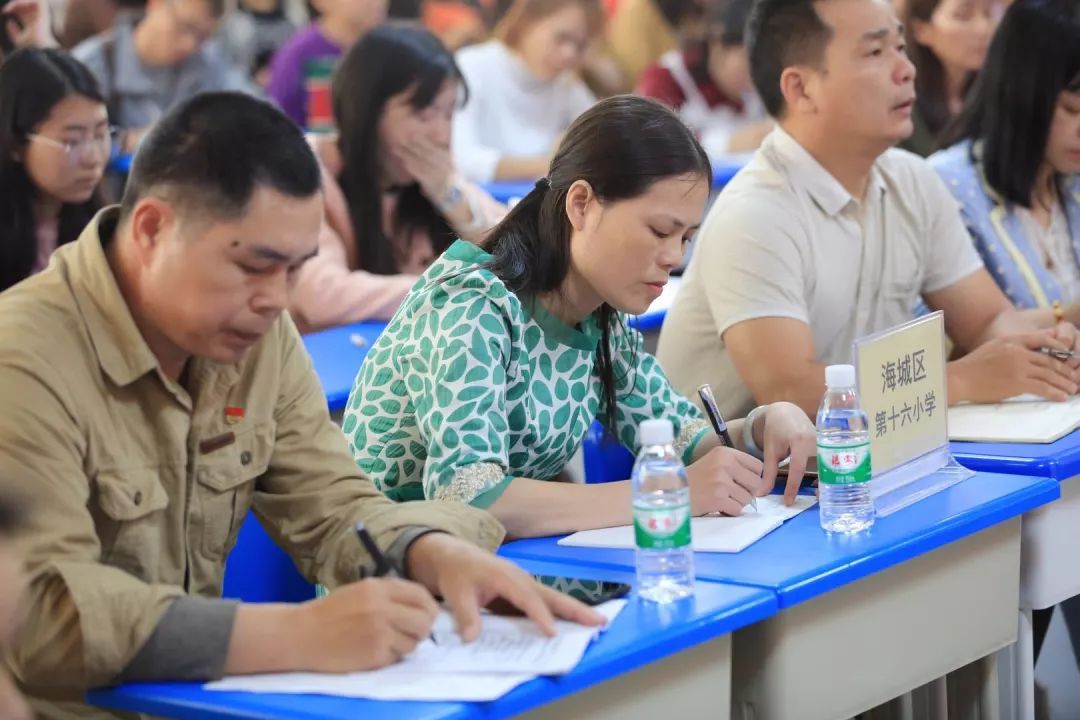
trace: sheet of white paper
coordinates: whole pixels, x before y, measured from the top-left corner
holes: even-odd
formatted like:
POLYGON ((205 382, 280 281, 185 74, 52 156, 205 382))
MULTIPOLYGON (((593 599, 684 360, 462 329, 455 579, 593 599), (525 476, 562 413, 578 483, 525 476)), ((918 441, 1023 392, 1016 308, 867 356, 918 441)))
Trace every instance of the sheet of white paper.
MULTIPOLYGON (((784 506, 782 496, 771 495, 758 499, 758 510, 746 507, 739 517, 713 516, 693 518, 691 522, 692 543, 695 551, 731 553, 739 552, 782 525, 786 521, 816 504, 816 498, 809 496, 797 496, 795 503, 790 507, 784 506)), ((578 532, 559 540, 557 544, 568 546, 631 549, 635 546, 633 526, 621 526, 602 529, 578 532)))
POLYGON ((1080 427, 1080 396, 1074 397, 1062 403, 1033 399, 1029 396, 1021 396, 1002 403, 982 405, 973 404, 957 406, 949 409, 948 423, 950 439, 984 442, 1050 443, 1080 427))
MULTIPOLYGON (((770 495, 757 499, 757 514, 778 517, 786 521, 800 514, 804 511, 814 506, 817 502, 816 496, 808 495, 797 495, 794 503, 790 506, 784 505, 783 495, 770 495)), ((748 508, 744 510, 744 515, 755 513, 754 508, 748 508)))
MULTIPOLYGON (((204 685, 206 690, 300 694, 318 694, 386 700, 453 701, 483 702, 497 699, 519 685, 540 675, 566 673, 578 664, 588 645, 602 629, 584 627, 573 623, 557 621, 558 635, 548 639, 527 619, 484 615, 481 636, 471 644, 463 644, 454 630, 453 617, 442 610, 434 626, 437 645, 427 640, 400 663, 375 671, 342 674, 288 673, 230 677, 204 685)), ((611 623, 627 603, 621 599, 607 602, 595 608, 611 623)))
MULTIPOLYGON (((482 673, 531 673, 539 675, 557 675, 567 673, 577 665, 588 646, 600 630, 565 621, 556 621, 557 635, 547 638, 532 621, 522 617, 484 616, 481 636, 470 643, 465 644, 455 632, 453 616, 443 611, 436 620, 433 630, 436 642, 426 641, 420 644, 406 662, 396 666, 411 671, 436 673, 452 667, 457 672, 482 673)), ((626 600, 612 600, 596 608, 611 622, 625 605, 626 600)))
POLYGON ((530 674, 417 673, 397 670, 398 665, 383 670, 335 675, 312 673, 294 673, 231 677, 204 685, 206 690, 293 694, 316 694, 390 701, 398 700, 484 702, 496 699, 537 676, 530 674))

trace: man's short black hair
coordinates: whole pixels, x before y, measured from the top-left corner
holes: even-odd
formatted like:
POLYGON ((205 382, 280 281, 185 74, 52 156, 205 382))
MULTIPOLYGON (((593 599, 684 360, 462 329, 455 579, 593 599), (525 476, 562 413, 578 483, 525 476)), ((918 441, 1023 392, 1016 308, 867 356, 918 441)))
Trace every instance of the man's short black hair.
POLYGON ((269 103, 241 93, 220 92, 197 95, 164 116, 146 136, 135 157, 122 200, 121 219, 129 217, 138 201, 150 195, 162 197, 177 204, 187 216, 233 221, 244 214, 257 187, 267 187, 293 198, 309 198, 320 191, 320 169, 314 154, 299 128, 281 112, 269 103))
POLYGON ((797 65, 823 66, 826 47, 832 36, 832 29, 822 21, 815 7, 816 0, 756 0, 747 27, 747 45, 752 81, 770 116, 781 117, 785 104, 780 85, 781 75, 786 68, 797 65))

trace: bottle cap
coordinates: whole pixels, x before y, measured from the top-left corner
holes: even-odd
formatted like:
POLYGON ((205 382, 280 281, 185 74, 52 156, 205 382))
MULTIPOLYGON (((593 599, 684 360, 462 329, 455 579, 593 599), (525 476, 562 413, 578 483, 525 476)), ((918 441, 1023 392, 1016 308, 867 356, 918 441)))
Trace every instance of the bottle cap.
POLYGON ((667 445, 672 444, 674 437, 673 426, 670 420, 664 419, 650 419, 642 422, 639 427, 639 440, 643 446, 660 445, 667 445))
POLYGON ((831 365, 826 368, 825 374, 826 384, 829 389, 840 388, 855 387, 856 383, 856 372, 854 366, 850 365, 831 365))

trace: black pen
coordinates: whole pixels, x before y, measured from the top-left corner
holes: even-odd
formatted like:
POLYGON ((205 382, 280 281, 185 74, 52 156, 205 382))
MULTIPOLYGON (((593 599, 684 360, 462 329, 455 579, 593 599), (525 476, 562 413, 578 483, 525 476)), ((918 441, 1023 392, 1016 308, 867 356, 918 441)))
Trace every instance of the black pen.
MULTIPOLYGON (((704 384, 698 388, 698 393, 703 406, 716 434, 723 444, 730 448, 736 448, 729 433, 726 423, 717 406, 709 384, 704 384)), ((756 498, 752 494, 751 505, 757 511, 756 498)))
MULTIPOLYGON (((384 577, 392 571, 392 567, 371 536, 363 522, 357 522, 355 526, 355 531, 359 540, 367 552, 375 563, 375 567, 372 577, 384 577)), ((433 644, 438 645, 433 631, 429 637, 433 644)), ((365 568, 361 567, 359 575, 362 578, 366 576, 365 568)))

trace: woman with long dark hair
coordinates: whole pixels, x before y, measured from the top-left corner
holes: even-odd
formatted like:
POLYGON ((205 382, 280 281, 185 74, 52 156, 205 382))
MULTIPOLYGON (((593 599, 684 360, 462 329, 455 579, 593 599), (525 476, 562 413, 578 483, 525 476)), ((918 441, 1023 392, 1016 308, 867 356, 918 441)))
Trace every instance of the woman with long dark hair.
POLYGON ((55 247, 75 240, 102 204, 97 192, 111 149, 111 133, 105 104, 93 75, 79 62, 59 50, 27 48, 12 53, 0 67, 0 291, 43 269, 55 247))
POLYGON ((941 134, 949 123, 960 111, 970 88, 985 59, 987 50, 1004 6, 1002 0, 908 0, 903 18, 908 34, 909 52, 917 70, 915 81, 917 97, 913 115, 915 133, 901 146, 925 157, 938 148, 941 134))
POLYGON ((314 141, 326 170, 327 224, 321 240, 319 255, 302 269, 291 310, 304 330, 372 319, 389 319, 426 266, 457 238, 477 241, 501 218, 506 209, 457 173, 450 155, 450 122, 466 91, 453 57, 431 32, 419 26, 392 23, 371 31, 347 53, 335 73, 332 90, 336 135, 314 141))
MULTIPOLYGON (((1075 0, 1017 0, 1007 11, 990 48, 986 64, 972 90, 971 97, 952 131, 956 144, 929 158, 959 203, 962 216, 989 273, 1018 308, 1053 308, 1059 318, 1080 324, 1080 3, 1075 0)), ((1062 603, 1075 654, 1080 647, 1080 597, 1062 603)), ((1033 612, 1036 659, 1050 621, 1052 608, 1033 612)))
POLYGON ((626 326, 624 313, 642 313, 658 296, 700 222, 710 190, 710 161, 687 127, 669 110, 649 99, 619 95, 596 104, 570 127, 552 162, 550 171, 492 232, 482 247, 462 242, 452 245, 417 283, 394 320, 369 352, 350 397, 343 426, 358 464, 388 496, 400 501, 435 499, 463 502, 489 509, 515 537, 537 536, 631 523, 629 482, 589 485, 546 482, 559 477, 597 416, 619 443, 636 450, 640 422, 658 417, 673 423, 676 449, 689 465, 692 513, 739 512, 754 496, 769 492, 778 459, 792 454, 794 489, 815 443, 814 427, 796 406, 779 402, 758 414, 759 421, 744 435, 742 420, 729 425, 740 449, 722 448, 697 407, 672 389, 655 359, 643 351, 641 335, 626 326), (763 447, 772 467, 742 451, 763 447))

